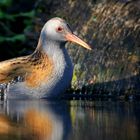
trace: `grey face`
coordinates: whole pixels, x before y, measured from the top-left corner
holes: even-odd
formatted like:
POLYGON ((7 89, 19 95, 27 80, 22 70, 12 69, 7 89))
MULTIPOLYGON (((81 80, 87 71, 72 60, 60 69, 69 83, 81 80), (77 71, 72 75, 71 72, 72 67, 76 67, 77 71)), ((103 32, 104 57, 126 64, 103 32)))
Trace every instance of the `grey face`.
POLYGON ((63 19, 59 18, 55 17, 57 18, 53 18, 48 21, 44 26, 42 30, 41 35, 44 41, 45 40, 47 39, 55 42, 60 42, 60 43, 68 41, 76 43, 82 46, 83 47, 88 49, 91 50, 91 47, 86 43, 78 37, 75 35, 74 35, 69 26, 63 19))
POLYGON ((72 33, 72 32, 68 25, 63 19, 58 18, 54 18, 50 20, 45 24, 45 26, 43 28, 43 32, 45 32, 47 39, 53 40, 56 41, 64 42, 68 40, 65 38, 65 35, 68 33, 72 33))

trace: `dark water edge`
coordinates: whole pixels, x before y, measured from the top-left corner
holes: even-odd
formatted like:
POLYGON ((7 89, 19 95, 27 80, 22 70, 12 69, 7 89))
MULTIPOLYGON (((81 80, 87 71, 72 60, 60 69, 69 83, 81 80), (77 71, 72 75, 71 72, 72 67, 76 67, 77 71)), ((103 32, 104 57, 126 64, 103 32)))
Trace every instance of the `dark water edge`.
MULTIPOLYGON (((68 92, 64 94, 58 98, 59 97, 53 98, 47 98, 47 100, 52 101, 62 100, 69 101, 77 100, 78 102, 79 100, 82 101, 80 100, 87 101, 140 101, 140 94, 123 95, 119 96, 118 95, 104 94, 85 94, 80 92, 78 93, 74 93, 76 92, 70 93, 68 92)), ((6 99, 4 99, 4 94, 0 94, 0 102, 2 102, 6 99)))
POLYGON ((72 92, 68 92, 64 94, 63 95, 61 98, 61 99, 66 100, 84 100, 99 101, 97 100, 106 101, 111 101, 109 100, 116 101, 140 101, 140 94, 129 94, 131 95, 127 94, 117 95, 118 94, 114 95, 116 94, 111 95, 113 94, 103 94, 105 93, 99 94, 101 93, 95 94, 89 94, 78 92, 79 93, 75 92, 70 93, 72 92))

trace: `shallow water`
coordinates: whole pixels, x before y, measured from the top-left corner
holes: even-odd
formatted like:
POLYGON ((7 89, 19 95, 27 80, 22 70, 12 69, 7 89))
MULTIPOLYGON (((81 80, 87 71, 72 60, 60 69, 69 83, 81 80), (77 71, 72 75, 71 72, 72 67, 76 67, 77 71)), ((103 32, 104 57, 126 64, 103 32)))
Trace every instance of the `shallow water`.
POLYGON ((140 103, 136 102, 124 102, 102 101, 68 101, 70 102, 60 101, 32 100, 9 100, 6 102, 1 102, 0 107, 0 140, 136 140, 140 139, 140 103))

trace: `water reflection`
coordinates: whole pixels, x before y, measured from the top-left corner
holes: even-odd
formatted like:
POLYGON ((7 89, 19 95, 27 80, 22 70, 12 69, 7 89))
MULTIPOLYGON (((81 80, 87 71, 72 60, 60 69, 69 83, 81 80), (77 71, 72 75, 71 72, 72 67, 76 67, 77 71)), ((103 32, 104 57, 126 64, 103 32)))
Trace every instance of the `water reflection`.
POLYGON ((71 137, 75 140, 91 140, 89 139, 96 140, 139 140, 140 138, 140 110, 140 103, 128 102, 115 102, 109 101, 105 102, 101 101, 97 101, 95 102, 75 102, 71 103, 73 104, 71 108, 72 126, 73 127, 71 137))
POLYGON ((139 140, 140 136, 140 104, 139 102, 123 102, 101 101, 73 101, 69 102, 57 101, 59 102, 40 100, 26 101, 20 100, 18 101, 14 100, 10 100, 0 105, 0 140, 72 140, 131 140, 139 140))
POLYGON ((18 139, 37 140, 66 140, 71 127, 69 109, 66 103, 64 102, 51 102, 51 103, 44 100, 22 101, 10 100, 6 102, 8 103, 1 104, 1 107, 0 112, 1 110, 0 119, 0 139, 5 140, 9 140, 14 139, 14 140, 18 139))

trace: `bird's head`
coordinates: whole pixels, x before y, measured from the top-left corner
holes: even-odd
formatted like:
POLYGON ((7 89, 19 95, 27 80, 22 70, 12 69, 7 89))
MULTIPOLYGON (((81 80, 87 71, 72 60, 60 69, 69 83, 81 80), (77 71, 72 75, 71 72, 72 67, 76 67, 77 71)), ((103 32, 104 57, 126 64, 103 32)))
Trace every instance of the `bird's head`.
POLYGON ((57 18, 53 18, 48 21, 47 21, 42 30, 42 34, 45 38, 46 40, 46 38, 53 41, 62 42, 66 42, 68 41, 76 43, 87 49, 91 50, 92 48, 85 42, 75 35, 73 33, 68 24, 63 19, 56 17, 57 18))

